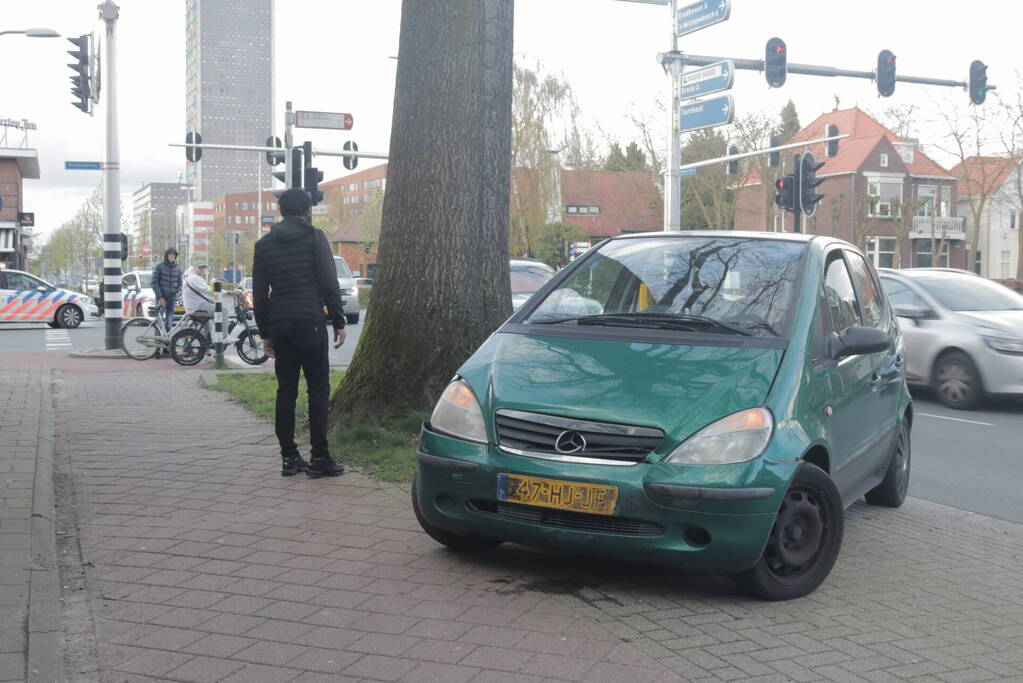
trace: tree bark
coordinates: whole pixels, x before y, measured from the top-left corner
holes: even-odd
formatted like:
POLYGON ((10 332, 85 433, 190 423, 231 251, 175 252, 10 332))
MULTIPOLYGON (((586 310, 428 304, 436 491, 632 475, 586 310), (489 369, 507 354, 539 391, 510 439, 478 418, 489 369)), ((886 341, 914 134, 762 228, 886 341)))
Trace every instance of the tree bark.
POLYGON ((428 411, 459 366, 511 312, 508 252, 511 137, 513 0, 403 0, 387 188, 384 200, 378 255, 379 272, 364 330, 345 379, 332 399, 332 421, 382 422, 415 411, 428 411))

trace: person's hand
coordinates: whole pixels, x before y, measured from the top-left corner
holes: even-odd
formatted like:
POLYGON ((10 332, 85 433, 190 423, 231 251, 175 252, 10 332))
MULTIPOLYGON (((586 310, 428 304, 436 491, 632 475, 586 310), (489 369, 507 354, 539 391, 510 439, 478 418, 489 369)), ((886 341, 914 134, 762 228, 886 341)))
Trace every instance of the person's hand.
POLYGON ((268 338, 263 338, 263 344, 264 350, 267 356, 272 359, 276 358, 273 348, 272 344, 272 340, 268 338))
POLYGON ((166 300, 162 297, 157 301, 158 306, 162 307, 166 305, 166 300))
POLYGON ((346 333, 344 329, 335 328, 334 333, 334 349, 338 349, 344 342, 346 338, 346 333))

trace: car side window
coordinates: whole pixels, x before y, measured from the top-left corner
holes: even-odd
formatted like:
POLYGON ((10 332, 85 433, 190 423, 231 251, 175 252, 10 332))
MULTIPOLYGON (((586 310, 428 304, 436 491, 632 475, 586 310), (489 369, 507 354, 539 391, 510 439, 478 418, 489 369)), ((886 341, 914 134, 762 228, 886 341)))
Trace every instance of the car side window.
POLYGON ((849 327, 861 324, 854 287, 844 260, 839 252, 835 252, 826 265, 824 281, 824 291, 831 318, 833 330, 841 335, 849 327))
POLYGON ((20 273, 6 273, 7 289, 18 290, 22 290, 20 291, 35 289, 40 286, 44 286, 42 282, 28 275, 20 273))
POLYGON ((873 277, 863 257, 857 253, 846 250, 846 257, 851 273, 863 325, 878 328, 883 328, 885 319, 883 315, 883 300, 873 277))
POLYGON ((925 302, 913 291, 907 286, 897 281, 890 278, 882 278, 882 282, 886 293, 890 301, 894 305, 910 305, 922 307, 926 307, 925 302))

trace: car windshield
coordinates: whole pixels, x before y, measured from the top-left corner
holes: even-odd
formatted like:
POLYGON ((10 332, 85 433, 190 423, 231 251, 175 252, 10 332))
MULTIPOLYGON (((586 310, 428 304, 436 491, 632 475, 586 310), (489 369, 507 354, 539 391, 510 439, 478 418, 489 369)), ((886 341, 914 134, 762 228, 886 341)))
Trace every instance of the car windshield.
POLYGON ((554 276, 554 270, 543 264, 520 264, 512 263, 510 267, 511 290, 513 295, 520 294, 530 294, 538 290, 554 276))
POLYGON ((549 294, 525 321, 531 323, 599 324, 667 326, 704 332, 727 332, 765 336, 786 336, 795 302, 805 243, 723 236, 703 237, 623 239, 609 242, 588 258, 560 287, 549 294))
POLYGON ((938 277, 924 277, 913 279, 917 284, 943 306, 954 311, 990 311, 1023 310, 1023 297, 1003 286, 980 277, 951 275, 938 277))
POLYGON ((335 264, 337 277, 342 278, 351 278, 352 274, 344 260, 340 258, 334 258, 335 264))
POLYGON ((152 274, 139 274, 140 285, 142 289, 147 289, 151 287, 152 278, 152 274))

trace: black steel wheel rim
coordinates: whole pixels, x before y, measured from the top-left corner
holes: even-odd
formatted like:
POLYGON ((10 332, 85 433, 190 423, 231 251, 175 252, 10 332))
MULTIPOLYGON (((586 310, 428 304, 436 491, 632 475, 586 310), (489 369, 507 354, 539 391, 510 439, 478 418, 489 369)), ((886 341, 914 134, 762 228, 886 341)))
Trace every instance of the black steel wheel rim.
POLYGON ((769 571, 777 579, 787 581, 798 581, 815 568, 830 540, 833 527, 832 513, 827 503, 827 493, 817 487, 806 485, 796 485, 787 492, 778 513, 764 552, 764 560, 769 571))
POLYGON ((174 346, 173 350, 181 363, 191 364, 201 359, 204 352, 204 346, 200 337, 196 334, 185 334, 177 335, 173 341, 174 346))

